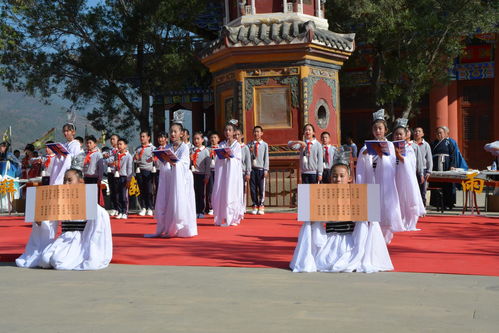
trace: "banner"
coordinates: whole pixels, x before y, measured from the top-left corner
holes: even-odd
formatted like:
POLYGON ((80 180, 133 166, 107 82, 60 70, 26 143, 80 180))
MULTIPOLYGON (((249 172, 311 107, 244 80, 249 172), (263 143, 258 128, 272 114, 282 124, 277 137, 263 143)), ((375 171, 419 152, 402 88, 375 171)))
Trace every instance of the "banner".
POLYGON ((10 146, 12 143, 12 133, 11 126, 9 126, 5 131, 2 137, 2 141, 4 142, 8 142, 10 146))
POLYGON ((55 128, 52 128, 41 137, 32 143, 34 146, 36 150, 44 148, 47 141, 55 141, 55 128))
POLYGON ((315 221, 319 222, 332 221, 380 221, 380 186, 377 184, 298 184, 298 221, 315 221))

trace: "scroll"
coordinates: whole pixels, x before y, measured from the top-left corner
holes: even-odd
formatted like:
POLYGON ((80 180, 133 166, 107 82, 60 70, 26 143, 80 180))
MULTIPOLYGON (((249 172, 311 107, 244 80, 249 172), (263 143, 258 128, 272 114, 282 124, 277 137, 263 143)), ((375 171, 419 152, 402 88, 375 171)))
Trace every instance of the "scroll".
POLYGON ((69 152, 62 143, 47 143, 46 146, 51 150, 58 156, 64 156, 69 154, 69 152))
POLYGON ((329 221, 380 221, 380 188, 379 184, 298 184, 298 221, 305 221, 320 222, 329 221))
POLYGON ((169 161, 168 158, 168 157, 174 162, 178 161, 178 159, 176 155, 170 150, 156 150, 152 151, 153 155, 159 159, 162 163, 165 163, 169 161), (170 154, 168 153, 169 151, 170 153, 170 154))
POLYGON ((369 140, 365 140, 365 144, 369 155, 378 155, 377 150, 377 149, 381 150, 381 151, 384 155, 389 156, 390 154, 389 148, 388 141, 369 140))
POLYGON ((52 221, 67 220, 88 220, 95 219, 97 214, 97 184, 72 184, 70 185, 57 185, 33 187, 27 188, 25 222, 38 222, 50 220, 52 221))
POLYGON ((393 141, 394 147, 399 149, 400 153, 402 156, 406 156, 406 150, 405 145, 406 147, 406 141, 404 140, 401 140, 397 141, 393 141))
POLYGON ((218 148, 214 150, 217 155, 218 158, 221 159, 226 159, 226 156, 223 154, 226 153, 230 156, 230 158, 234 157, 233 153, 231 149, 231 148, 226 147, 228 148, 218 148))

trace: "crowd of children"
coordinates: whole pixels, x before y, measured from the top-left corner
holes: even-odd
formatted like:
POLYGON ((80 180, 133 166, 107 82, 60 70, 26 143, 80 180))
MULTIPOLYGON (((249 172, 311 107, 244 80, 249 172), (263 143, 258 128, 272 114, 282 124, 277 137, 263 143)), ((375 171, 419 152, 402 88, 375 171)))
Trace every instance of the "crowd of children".
MULTIPOLYGON (((63 133, 67 141, 64 145, 68 155, 53 154, 49 148, 40 166, 46 184, 62 184, 69 169, 87 184, 100 184, 106 174, 111 199, 110 215, 120 219, 128 219, 128 190, 132 177, 136 178, 140 191, 139 200, 140 208, 139 215, 155 216, 157 231, 144 237, 192 237, 197 235, 197 218, 203 218, 206 214, 213 215, 215 225, 228 227, 240 224, 246 210, 245 186, 249 181, 253 214, 265 214, 265 181, 269 171, 269 146, 263 139, 264 130, 260 125, 253 128, 253 139, 245 144, 236 122, 229 122, 224 129, 225 140, 221 142, 219 134, 213 131, 209 136, 209 146, 202 132, 194 132, 192 145, 188 140, 189 134, 180 123, 172 123, 169 133, 169 143, 165 132, 158 135, 158 148, 151 144, 150 134, 145 130, 140 133, 140 146, 131 155, 126 139, 113 135, 109 139, 110 147, 98 148, 95 136, 85 137, 86 150, 82 150, 80 141, 76 139, 76 127, 72 124, 63 125, 63 133)), ((378 144, 373 146, 374 154, 365 145, 359 152, 356 173, 356 184, 380 184, 381 221, 358 221, 342 222, 326 221, 327 223, 305 222, 302 227, 291 266, 294 271, 349 271, 370 272, 393 269, 386 246, 391 241, 394 232, 416 230, 417 219, 425 213, 417 178, 417 145, 410 142, 406 122, 398 122, 393 132, 394 144, 386 139, 388 127, 382 109, 374 114, 372 133, 375 141, 386 143, 384 152, 378 144)), ((303 141, 289 141, 289 146, 300 151, 300 177, 303 184, 331 183, 344 184, 352 182, 351 157, 354 146, 336 148, 331 145, 331 133, 321 132, 320 142, 316 139, 314 126, 306 124, 303 129, 303 141)), ((18 265, 25 267, 49 265, 51 259, 43 259, 44 248, 53 243, 56 226, 51 220, 33 224, 34 235, 45 235, 34 242, 42 247, 29 255, 28 250, 18 261, 18 265)))

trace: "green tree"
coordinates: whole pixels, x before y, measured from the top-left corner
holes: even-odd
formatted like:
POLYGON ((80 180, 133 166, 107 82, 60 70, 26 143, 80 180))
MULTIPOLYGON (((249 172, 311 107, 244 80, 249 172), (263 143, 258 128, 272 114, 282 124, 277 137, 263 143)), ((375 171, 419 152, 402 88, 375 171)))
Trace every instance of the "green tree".
MULTIPOLYGON (((477 32, 497 32, 499 1, 485 0, 331 0, 327 3, 327 16, 330 22, 330 30, 342 32, 356 32, 356 45, 368 45, 371 58, 368 71, 372 100, 371 107, 385 107, 392 121, 396 118, 395 109, 401 109, 400 117, 412 118, 417 110, 416 105, 435 83, 448 81, 448 72, 452 67, 454 59, 463 51, 463 38, 477 32)), ((359 56, 359 52, 353 56, 359 56)))
POLYGON ((200 0, 108 0, 104 1, 68 0, 0 0, 0 78, 10 91, 22 91, 45 98, 58 94, 71 101, 75 108, 81 107, 90 102, 97 106, 87 116, 97 130, 112 129, 122 133, 133 129, 138 122, 141 130, 149 130, 150 96, 158 92, 202 84, 206 71, 193 55, 193 51, 199 38, 189 31, 196 29, 194 22, 207 2, 200 0))

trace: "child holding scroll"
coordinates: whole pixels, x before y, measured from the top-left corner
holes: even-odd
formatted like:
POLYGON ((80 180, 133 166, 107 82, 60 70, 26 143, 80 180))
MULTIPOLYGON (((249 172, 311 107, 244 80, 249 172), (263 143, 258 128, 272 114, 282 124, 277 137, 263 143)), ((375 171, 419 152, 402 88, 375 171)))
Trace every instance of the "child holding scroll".
POLYGON ((173 123, 170 127, 170 143, 164 149, 170 151, 176 156, 175 160, 167 156, 160 170, 160 176, 156 204, 155 217, 157 224, 155 233, 143 235, 147 238, 152 238, 161 237, 165 238, 176 237, 192 237, 197 235, 196 211, 193 178, 190 168, 190 159, 189 146, 182 139, 183 126, 178 123, 173 123))
MULTIPOLYGON (((295 272, 363 272, 367 273, 392 270, 393 266, 378 222, 372 222, 362 221, 358 222, 346 221, 339 222, 304 222, 299 235, 298 241, 290 267, 295 272)), ((331 183, 336 184, 347 184, 351 182, 350 167, 350 151, 345 152, 336 152, 335 160, 331 173, 331 183)))
POLYGON ((407 142, 408 134, 407 127, 407 119, 397 119, 393 134, 393 139, 401 144, 403 148, 395 147, 396 159, 396 169, 395 176, 396 184, 399 196, 399 201, 402 220, 406 231, 414 231, 419 230, 415 227, 420 216, 424 216, 426 213, 421 196, 417 177, 415 176, 416 172, 416 153, 411 144, 407 142))
MULTIPOLYGON (((62 233, 57 239, 54 234, 50 235, 42 222, 33 223, 32 232, 24 253, 16 261, 16 266, 26 268, 40 267, 45 268, 52 268, 60 270, 96 270, 106 268, 110 263, 112 256, 112 236, 109 216, 105 209, 95 203, 97 207, 97 216, 96 220, 80 221, 61 221, 62 233)), ((64 184, 76 184, 84 182, 82 171, 75 169, 70 169, 65 172, 64 179, 64 184)), ((50 221, 57 227, 58 221, 50 221)))
POLYGON ((243 185, 241 159, 241 146, 234 136, 236 125, 230 121, 225 127, 224 132, 227 140, 220 144, 220 148, 231 148, 232 155, 223 152, 225 158, 221 159, 217 154, 215 165, 215 177, 213 189, 212 200, 215 221, 215 225, 222 226, 227 226, 238 225, 244 216, 243 209, 243 185))
POLYGON ((360 150, 357 163, 356 176, 356 183, 361 184, 380 184, 381 217, 380 223, 387 245, 391 240, 394 232, 406 231, 402 221, 399 203, 399 197, 395 181, 395 174, 396 160, 395 149, 393 143, 387 140, 386 136, 388 129, 384 116, 384 110, 382 109, 373 114, 372 132, 374 139, 384 144, 388 147, 388 155, 382 152, 381 148, 376 145, 373 146, 376 151, 376 155, 368 154, 368 150, 366 145, 360 150))

